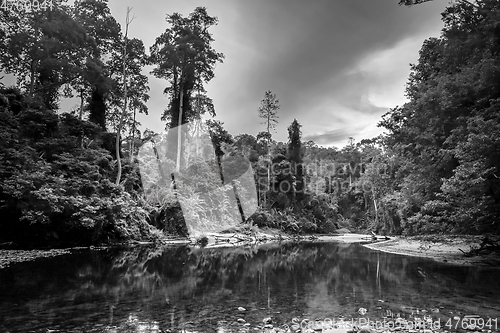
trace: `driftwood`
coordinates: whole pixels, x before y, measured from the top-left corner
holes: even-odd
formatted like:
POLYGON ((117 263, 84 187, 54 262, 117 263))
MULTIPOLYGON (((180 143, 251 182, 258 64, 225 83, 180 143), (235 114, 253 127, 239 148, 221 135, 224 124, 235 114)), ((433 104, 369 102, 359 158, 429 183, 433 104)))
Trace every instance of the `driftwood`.
POLYGON ((0 248, 9 248, 13 246, 14 244, 15 246, 15 243, 11 241, 9 242, 0 243, 0 248))
POLYGON ((500 241, 499 239, 493 240, 489 237, 485 236, 482 240, 479 246, 475 248, 471 247, 469 251, 465 251, 461 249, 458 249, 465 255, 463 256, 470 257, 475 256, 492 253, 493 252, 500 252, 500 241))
POLYGON ((277 242, 279 243, 287 241, 297 242, 306 241, 314 241, 318 239, 318 237, 314 235, 310 235, 304 236, 298 235, 276 234, 278 235, 254 234, 235 233, 233 234, 221 234, 210 236, 214 242, 210 244, 209 240, 206 236, 198 239, 191 239, 191 244, 193 244, 202 247, 211 247, 211 245, 219 246, 225 244, 234 246, 253 245, 268 242, 277 242))
POLYGON ((375 241, 378 240, 390 240, 390 238, 385 235, 381 236, 382 235, 377 235, 375 232, 371 231, 372 237, 371 235, 371 239, 375 241))

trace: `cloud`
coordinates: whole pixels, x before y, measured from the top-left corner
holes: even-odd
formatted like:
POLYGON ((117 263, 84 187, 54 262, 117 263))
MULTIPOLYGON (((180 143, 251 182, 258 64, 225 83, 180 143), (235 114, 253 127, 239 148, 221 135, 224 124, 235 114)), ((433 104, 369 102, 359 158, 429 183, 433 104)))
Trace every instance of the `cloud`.
POLYGON ((347 139, 354 136, 358 132, 353 128, 338 128, 340 129, 335 129, 324 132, 325 133, 307 135, 303 137, 303 141, 308 141, 312 140, 319 145, 329 146, 336 143, 347 143, 347 139))
POLYGON ((312 140, 318 144, 326 146, 335 146, 340 147, 345 145, 349 137, 353 137, 357 142, 363 139, 372 138, 382 133, 384 129, 377 127, 381 115, 389 110, 388 108, 381 108, 371 105, 365 108, 372 108, 379 111, 368 114, 355 110, 351 110, 336 112, 338 121, 332 122, 326 122, 320 119, 316 121, 323 125, 314 127, 313 134, 305 134, 302 139, 306 141, 312 140))
POLYGON ((226 72, 225 63, 218 68, 224 77, 231 78, 232 85, 228 86, 216 78, 211 86, 216 94, 224 92, 224 97, 218 101, 214 98, 220 117, 232 133, 257 133, 261 128, 256 112, 265 90, 273 90, 281 101, 280 120, 275 138, 286 142, 286 128, 295 117, 302 123, 304 133, 319 133, 330 130, 332 125, 360 120, 365 114, 376 123, 378 119, 370 116, 384 114, 393 101, 400 102, 403 97, 404 83, 409 73, 408 61, 399 60, 405 66, 393 66, 398 69, 389 76, 379 72, 368 71, 361 65, 372 57, 376 58, 388 50, 393 50, 392 56, 407 59, 408 54, 418 55, 419 45, 400 45, 402 41, 416 35, 423 40, 434 25, 434 32, 439 33, 439 6, 417 6, 413 8, 400 7, 391 1, 351 1, 347 2, 319 1, 308 3, 301 1, 257 1, 248 2, 233 2, 234 7, 246 14, 234 29, 234 35, 255 51, 239 58, 231 72, 226 72))

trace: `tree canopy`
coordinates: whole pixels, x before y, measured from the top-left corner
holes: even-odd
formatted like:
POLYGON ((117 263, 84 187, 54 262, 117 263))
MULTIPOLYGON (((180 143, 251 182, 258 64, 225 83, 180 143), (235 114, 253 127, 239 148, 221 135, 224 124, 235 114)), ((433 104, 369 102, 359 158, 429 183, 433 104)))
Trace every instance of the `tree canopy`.
POLYGON ((155 43, 150 48, 150 61, 155 67, 152 72, 158 78, 166 79, 170 85, 163 90, 171 100, 161 119, 169 121, 168 126, 175 127, 179 122, 179 113, 181 90, 183 94, 183 115, 182 124, 197 118, 207 112, 212 115, 216 114, 211 100, 206 94, 204 84, 210 81, 215 76, 214 71, 216 64, 223 61, 224 55, 215 51, 212 46, 213 38, 208 29, 217 24, 218 19, 209 15, 205 7, 197 7, 187 18, 178 13, 167 15, 166 20, 170 27, 157 37, 155 43))

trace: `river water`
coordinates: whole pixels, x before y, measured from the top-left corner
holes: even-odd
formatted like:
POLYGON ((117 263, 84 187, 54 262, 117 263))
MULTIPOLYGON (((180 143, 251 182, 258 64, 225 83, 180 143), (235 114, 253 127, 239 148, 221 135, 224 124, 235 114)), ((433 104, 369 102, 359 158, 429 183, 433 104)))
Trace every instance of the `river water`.
POLYGON ((207 249, 179 246, 162 249, 140 248, 128 249, 79 250, 67 255, 14 264, 0 271, 0 332, 248 332, 271 331, 271 327, 283 329, 323 325, 324 333, 334 325, 377 325, 386 323, 377 330, 392 330, 391 324, 404 323, 403 330, 417 332, 423 323, 439 323, 428 327, 433 331, 452 331, 475 327, 469 325, 474 321, 476 331, 500 331, 500 268, 454 266, 425 259, 384 253, 367 249, 359 244, 331 243, 304 243, 300 244, 268 244, 257 247, 207 249))

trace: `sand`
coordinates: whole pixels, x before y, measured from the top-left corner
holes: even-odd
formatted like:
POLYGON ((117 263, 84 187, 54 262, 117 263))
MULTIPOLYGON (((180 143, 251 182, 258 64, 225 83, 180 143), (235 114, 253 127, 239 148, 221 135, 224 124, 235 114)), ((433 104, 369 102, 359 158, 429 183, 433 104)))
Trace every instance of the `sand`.
POLYGON ((482 236, 428 236, 424 237, 420 236, 419 237, 397 238, 393 238, 387 241, 378 242, 364 245, 368 248, 385 252, 404 255, 424 257, 433 259, 437 261, 463 265, 486 266, 495 266, 500 268, 500 253, 491 253, 478 256, 466 256, 462 251, 467 253, 473 248, 478 248, 481 242, 482 236))

